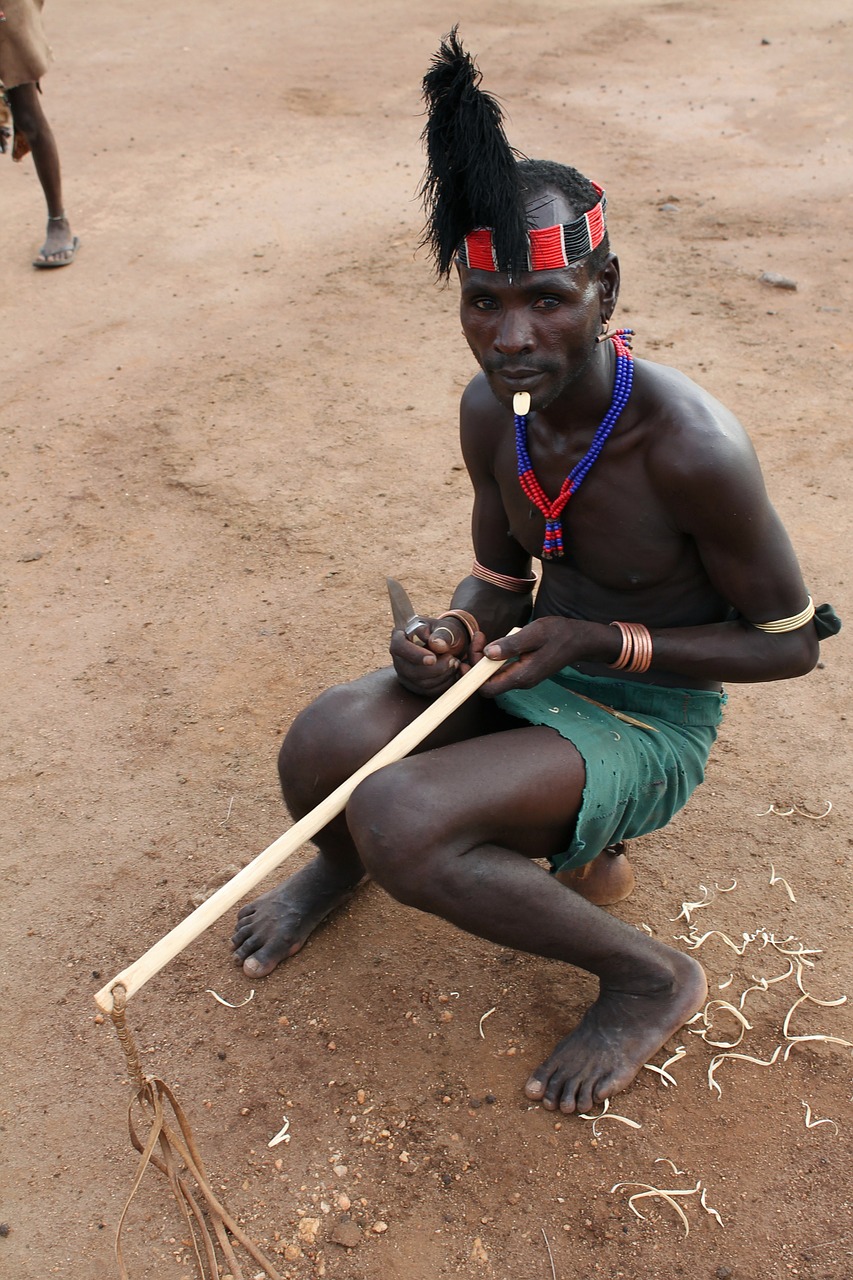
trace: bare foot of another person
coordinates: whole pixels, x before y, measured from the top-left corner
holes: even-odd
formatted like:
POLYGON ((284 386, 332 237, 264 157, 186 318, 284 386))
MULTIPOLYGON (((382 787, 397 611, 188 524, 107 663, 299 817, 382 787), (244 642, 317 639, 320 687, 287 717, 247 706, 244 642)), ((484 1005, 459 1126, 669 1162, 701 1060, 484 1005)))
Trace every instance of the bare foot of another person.
POLYGON ((608 846, 591 861, 573 870, 561 871, 556 874, 556 879, 592 903, 601 906, 610 905, 626 899, 634 889, 636 881, 635 873, 625 854, 626 843, 622 841, 608 846))
POLYGON ((48 219, 46 240, 33 264, 36 268, 55 268, 69 265, 74 259, 79 243, 77 237, 72 236, 68 220, 63 216, 48 219))
POLYGON ((360 871, 355 881, 332 869, 321 855, 281 885, 240 909, 231 943, 237 961, 242 963, 245 975, 256 978, 266 976, 283 960, 297 953, 314 930, 333 910, 351 897, 361 878, 360 871))
POLYGON ((691 958, 668 947, 662 949, 672 973, 671 983, 663 987, 632 990, 602 987, 599 996, 575 1030, 558 1044, 548 1060, 531 1075, 524 1089, 527 1096, 550 1110, 585 1113, 628 1086, 638 1073, 671 1036, 703 1006, 707 995, 707 982, 701 966, 691 958))

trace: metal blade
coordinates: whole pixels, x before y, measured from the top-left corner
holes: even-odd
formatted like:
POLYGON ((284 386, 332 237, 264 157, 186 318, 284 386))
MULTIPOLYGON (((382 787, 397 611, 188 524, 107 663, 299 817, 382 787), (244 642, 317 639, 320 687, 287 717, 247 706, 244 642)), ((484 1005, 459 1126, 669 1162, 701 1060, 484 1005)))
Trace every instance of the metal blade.
POLYGON ((403 586, 395 579, 388 577, 386 581, 395 627, 402 629, 409 640, 416 644, 423 645, 423 641, 413 633, 416 627, 421 625, 419 617, 413 606, 409 597, 403 586))

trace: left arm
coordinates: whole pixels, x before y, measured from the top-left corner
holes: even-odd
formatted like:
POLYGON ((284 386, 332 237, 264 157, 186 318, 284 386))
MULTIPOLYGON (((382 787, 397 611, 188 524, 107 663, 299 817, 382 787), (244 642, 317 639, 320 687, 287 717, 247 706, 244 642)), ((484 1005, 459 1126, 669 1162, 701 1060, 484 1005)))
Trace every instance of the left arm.
MULTIPOLYGON (((812 623, 793 631, 770 635, 751 625, 797 615, 805 606, 808 596, 790 540, 767 495, 759 466, 748 439, 733 419, 720 423, 709 419, 706 428, 691 432, 689 442, 649 456, 649 475, 653 486, 662 496, 673 525, 693 540, 711 585, 741 616, 740 620, 685 627, 650 628, 654 654, 652 668, 679 675, 728 682, 759 682, 807 674, 817 662, 820 647, 812 623)), ((604 624, 558 617, 539 618, 512 638, 487 648, 488 657, 517 656, 520 660, 493 677, 486 688, 490 694, 531 686, 567 665, 582 661, 614 663, 623 645, 618 628, 604 624)))

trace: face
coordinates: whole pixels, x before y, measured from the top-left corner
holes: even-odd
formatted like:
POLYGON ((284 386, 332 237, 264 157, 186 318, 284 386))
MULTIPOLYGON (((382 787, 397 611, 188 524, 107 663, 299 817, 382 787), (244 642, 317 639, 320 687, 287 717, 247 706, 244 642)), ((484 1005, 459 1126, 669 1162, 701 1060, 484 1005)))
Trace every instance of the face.
MULTIPOLYGON (((590 277, 585 260, 560 270, 528 272, 510 281, 506 274, 459 267, 461 287, 460 314, 463 332, 498 401, 509 408, 516 391, 530 392, 532 409, 544 409, 573 387, 586 371, 594 357, 603 316, 611 313, 618 272, 606 267, 601 275, 590 277)), ((574 212, 559 194, 546 193, 527 206, 531 226, 550 226, 573 220, 574 212)))

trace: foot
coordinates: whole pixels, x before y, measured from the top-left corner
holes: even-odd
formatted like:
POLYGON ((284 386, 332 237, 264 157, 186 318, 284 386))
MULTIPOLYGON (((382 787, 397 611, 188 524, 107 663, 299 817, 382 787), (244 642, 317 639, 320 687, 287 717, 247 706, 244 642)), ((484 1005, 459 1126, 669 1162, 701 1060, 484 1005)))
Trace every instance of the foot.
POLYGON ((319 856, 281 885, 240 909, 231 943, 236 960, 242 963, 244 973, 251 978, 265 977, 283 960, 297 953, 317 926, 336 908, 351 897, 361 878, 360 871, 354 881, 351 876, 342 877, 319 856))
POLYGON ((708 992, 704 971, 694 959, 666 947, 673 980, 664 987, 643 992, 602 987, 600 994, 574 1032, 560 1042, 547 1061, 534 1072, 524 1088, 528 1098, 541 1102, 546 1109, 585 1113, 629 1086, 641 1069, 677 1030, 703 1006, 708 992))
POLYGON ((600 906, 611 905, 627 898, 635 887, 636 879, 633 867, 625 855, 626 843, 622 841, 607 847, 590 862, 576 869, 558 872, 555 878, 594 904, 600 906))
POLYGON ((72 235, 68 219, 64 217, 48 219, 46 239, 33 265, 40 268, 53 268, 68 265, 73 261, 79 244, 77 238, 72 235))

